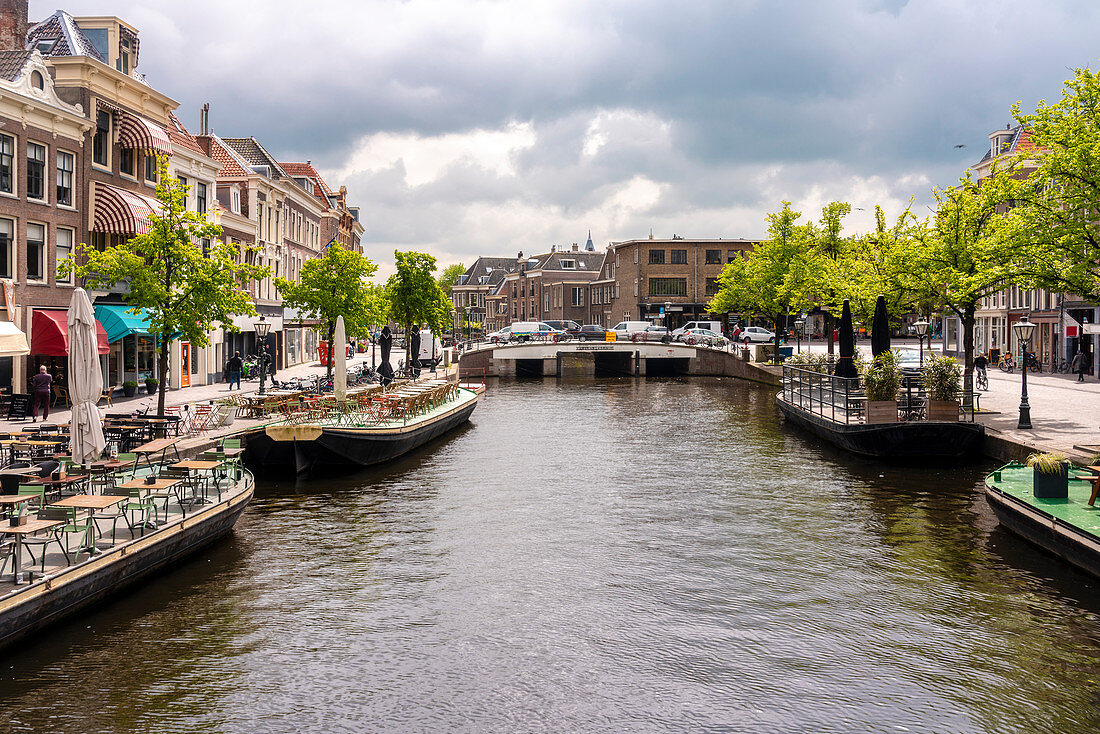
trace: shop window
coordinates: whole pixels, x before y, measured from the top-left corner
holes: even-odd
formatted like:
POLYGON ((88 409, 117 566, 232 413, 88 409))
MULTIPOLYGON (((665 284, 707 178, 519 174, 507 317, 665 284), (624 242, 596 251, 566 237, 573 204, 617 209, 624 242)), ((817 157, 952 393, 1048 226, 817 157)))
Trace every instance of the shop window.
POLYGON ((74 162, 75 158, 73 154, 59 151, 57 155, 56 192, 57 199, 56 204, 62 206, 73 206, 73 182, 74 162))
POLYGON ((671 251, 671 264, 687 264, 687 250, 683 249, 675 249, 671 251))
POLYGON ((46 200, 45 187, 46 146, 31 142, 27 148, 26 194, 28 199, 39 200, 46 200))

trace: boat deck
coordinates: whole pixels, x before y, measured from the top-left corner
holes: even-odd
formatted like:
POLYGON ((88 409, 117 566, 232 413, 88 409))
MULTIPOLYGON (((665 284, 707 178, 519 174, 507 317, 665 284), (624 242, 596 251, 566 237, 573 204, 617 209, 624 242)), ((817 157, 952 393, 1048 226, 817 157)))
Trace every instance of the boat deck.
POLYGON ((1011 497, 1048 515, 1055 519, 1100 539, 1100 501, 1093 508, 1087 504, 1091 491, 1091 482, 1075 480, 1075 476, 1092 476, 1089 472, 1071 471, 1068 487, 1068 497, 1064 499, 1053 499, 1037 498, 1033 496, 1032 483, 1033 471, 1030 467, 1019 465, 1010 465, 999 470, 1001 477, 1000 481, 996 481, 993 474, 989 475, 986 480, 988 485, 1011 497))
MULTIPOLYGON (((182 488, 180 493, 185 501, 181 504, 174 496, 168 501, 166 514, 164 499, 155 499, 157 518, 153 524, 145 525, 140 511, 126 513, 135 526, 132 531, 128 520, 119 520, 112 541, 112 519, 93 519, 95 538, 93 545, 96 551, 95 556, 83 549, 75 556, 73 550, 80 544, 76 537, 69 538, 69 560, 56 542, 46 546, 44 573, 40 548, 35 547, 33 562, 27 548, 22 548, 20 569, 26 580, 20 584, 15 583, 12 559, 8 558, 0 578, 0 610, 7 600, 28 589, 29 585, 42 579, 49 580, 58 575, 91 563, 118 549, 125 555, 129 546, 135 547, 153 539, 163 530, 178 531, 183 529, 184 523, 213 509, 219 510, 240 496, 252 490, 254 483, 252 475, 242 468, 228 470, 230 479, 222 482, 220 496, 212 482, 207 487, 205 503, 198 500, 182 488)), ((151 468, 143 466, 134 474, 130 468, 119 473, 117 481, 119 485, 160 472, 163 466, 155 465, 151 468)), ((54 529, 47 529, 35 534, 36 538, 50 537, 54 529)), ((78 522, 82 522, 92 510, 78 510, 78 522)), ((0 522, 0 534, 4 534, 8 527, 8 520, 4 517, 0 522)), ((117 507, 123 508, 131 501, 129 497, 123 497, 117 507)), ((33 510, 29 514, 33 520, 37 511, 33 510)), ((9 533, 4 540, 13 537, 9 533)))

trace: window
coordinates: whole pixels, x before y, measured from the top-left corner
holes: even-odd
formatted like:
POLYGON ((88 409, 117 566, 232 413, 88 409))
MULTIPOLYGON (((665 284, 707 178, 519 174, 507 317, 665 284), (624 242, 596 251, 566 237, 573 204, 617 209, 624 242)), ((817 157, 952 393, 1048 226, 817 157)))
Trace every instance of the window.
POLYGON ((705 251, 705 264, 721 264, 721 250, 708 250, 705 251))
POLYGON ((687 264, 687 250, 681 249, 675 249, 671 251, 671 264, 687 264))
POLYGON ((665 264, 665 251, 663 250, 650 249, 649 252, 649 264, 665 264))
POLYGON ((46 150, 45 146, 35 143, 28 143, 26 182, 27 199, 43 200, 46 198, 45 189, 45 172, 46 150))
POLYGON ((241 214, 241 195, 240 190, 236 187, 231 188, 231 211, 236 214, 241 214))
MULTIPOLYGON (((64 260, 71 255, 73 247, 74 237, 74 230, 59 228, 55 230, 56 244, 56 264, 59 269, 64 260)), ((56 278, 57 283, 72 283, 72 275, 71 270, 66 276, 57 271, 56 278)))
POLYGON ((207 211, 207 185, 200 182, 196 184, 196 211, 201 214, 205 214, 207 211))
POLYGON ((649 278, 648 289, 648 295, 653 296, 686 296, 686 278, 649 278))
POLYGON ((727 263, 732 263, 738 256, 738 250, 727 250, 727 263))
POLYGON ((110 113, 105 111, 98 111, 96 117, 96 128, 93 137, 93 163, 103 166, 107 166, 109 161, 110 113))
POLYGON ((27 227, 27 280, 45 280, 44 264, 45 257, 45 225, 41 224, 29 223, 27 227))
POLYGON ((576 269, 576 261, 571 259, 561 259, 560 264, 562 269, 576 269))
POLYGON ((200 242, 201 242, 201 248, 204 258, 209 256, 211 241, 207 238, 202 238, 200 242))
POLYGON ((706 278, 705 285, 705 295, 712 296, 718 293, 719 288, 717 282, 716 278, 706 278))
POLYGON ((584 287, 571 287, 571 306, 578 307, 584 307, 584 287))
POLYGON ((14 237, 14 220, 8 219, 0 218, 0 277, 7 278, 12 278, 12 256, 14 237))
POLYGON ((44 90, 44 78, 40 71, 34 70, 31 75, 31 82, 33 87, 40 90, 44 90))
POLYGON ((0 192, 11 194, 14 193, 14 138, 7 135, 0 135, 0 192))
POLYGON ((64 206, 72 206, 73 202, 72 188, 73 188, 74 155, 70 153, 58 151, 57 155, 56 194, 56 204, 64 206))
POLYGON ((119 153, 119 169, 121 174, 133 177, 135 176, 135 159, 134 150, 130 148, 120 148, 119 153))
POLYGON ((158 171, 158 163, 156 157, 151 155, 146 155, 144 159, 145 161, 145 166, 144 177, 146 181, 154 183, 157 181, 158 171))

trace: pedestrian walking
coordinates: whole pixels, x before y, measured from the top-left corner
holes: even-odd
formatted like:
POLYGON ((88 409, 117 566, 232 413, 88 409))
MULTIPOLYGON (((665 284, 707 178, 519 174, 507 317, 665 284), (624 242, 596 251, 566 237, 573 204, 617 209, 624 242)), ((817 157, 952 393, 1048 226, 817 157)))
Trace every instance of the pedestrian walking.
POLYGON ((233 357, 228 360, 227 365, 229 376, 229 390, 231 391, 235 382, 239 391, 241 388, 241 373, 243 362, 239 351, 236 351, 233 357))
POLYGON ((38 372, 32 379, 32 387, 34 398, 32 408, 32 422, 36 422, 39 404, 43 409, 43 420, 48 419, 51 395, 52 382, 53 378, 48 372, 45 365, 41 365, 38 372))
POLYGON ((1078 373, 1078 382, 1085 382, 1084 377, 1086 370, 1086 362, 1085 353, 1079 348, 1071 362, 1071 371, 1078 373))

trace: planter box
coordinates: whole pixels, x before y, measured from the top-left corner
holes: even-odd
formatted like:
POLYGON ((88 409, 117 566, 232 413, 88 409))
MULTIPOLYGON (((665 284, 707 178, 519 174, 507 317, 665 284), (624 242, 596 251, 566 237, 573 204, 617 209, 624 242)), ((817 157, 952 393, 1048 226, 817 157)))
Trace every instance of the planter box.
POLYGON ((1058 499, 1064 499, 1068 497, 1068 467, 1063 463, 1060 474, 1050 474, 1034 471, 1033 478, 1033 494, 1035 498, 1058 499))
POLYGON ((869 424, 893 423, 898 422, 898 406, 896 401, 891 400, 889 401, 868 401, 867 406, 865 423, 869 424))
POLYGON ((959 401, 943 401, 929 400, 927 410, 926 420, 931 421, 956 422, 959 420, 959 415, 960 405, 959 401))
POLYGON ((137 393, 137 385, 133 386, 123 386, 123 393, 125 397, 134 397, 137 393))

